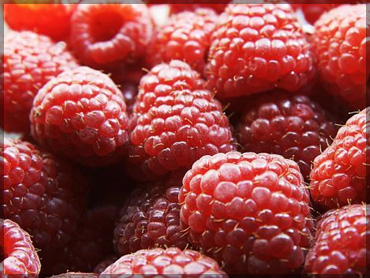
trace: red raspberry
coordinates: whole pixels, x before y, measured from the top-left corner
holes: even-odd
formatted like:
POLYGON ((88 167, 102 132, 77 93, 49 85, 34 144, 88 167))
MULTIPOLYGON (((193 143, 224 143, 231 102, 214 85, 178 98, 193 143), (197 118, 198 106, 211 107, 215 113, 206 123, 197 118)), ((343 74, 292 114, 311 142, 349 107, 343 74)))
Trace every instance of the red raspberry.
POLYGON ((28 233, 27 233, 15 223, 8 219, 0 219, 0 239, 1 237, 0 246, 1 255, 0 274, 1 277, 16 277, 21 274, 27 275, 27 277, 37 277, 40 271, 41 265, 39 258, 28 233), (8 274, 14 274, 12 275, 6 275, 8 274))
POLYGON ((2 164, 4 184, 3 199, 3 209, 4 217, 12 220, 16 222, 24 229, 31 234, 35 246, 44 250, 55 249, 64 246, 77 226, 77 222, 85 206, 85 199, 86 181, 70 164, 55 158, 53 155, 39 150, 32 144, 18 140, 9 140, 5 138, 4 147, 0 152, 2 164))
POLYGON ((237 138, 244 151, 252 151, 258 153, 262 152, 279 154, 289 159, 296 161, 299 166, 304 178, 308 178, 313 160, 331 143, 337 132, 337 128, 329 115, 317 104, 305 96, 300 95, 292 96, 288 94, 280 92, 258 96, 254 99, 250 99, 248 103, 244 108, 245 111, 236 128, 237 138))
POLYGON ((51 79, 55 77, 65 70, 74 68, 78 66, 75 60, 67 50, 65 43, 53 43, 48 37, 25 31, 26 32, 11 32, 7 33, 4 39, 4 52, 1 54, 0 59, 4 66, 4 70, 0 75, 1 80, 5 83, 0 84, 0 112, 1 126, 7 131, 22 132, 29 133, 29 113, 32 106, 32 102, 39 89, 51 79))
POLYGON ((52 276, 49 278, 98 278, 99 276, 98 274, 94 273, 89 273, 71 272, 67 272, 69 273, 65 273, 57 275, 52 276))
POLYGON ((113 249, 112 240, 113 236, 114 222, 118 214, 118 208, 114 206, 104 206, 91 209, 81 220, 78 228, 72 236, 67 245, 63 248, 49 254, 43 258, 43 267, 42 272, 46 274, 55 273, 62 273, 68 271, 93 272, 96 265, 107 256, 113 253, 113 249))
POLYGON ((41 144, 55 153, 86 165, 104 165, 120 161, 124 152, 124 146, 128 139, 128 119, 126 113, 126 106, 120 91, 109 77, 98 71, 85 67, 80 67, 74 70, 64 72, 46 84, 39 92, 34 101, 30 116, 32 133, 35 139, 41 144))
POLYGON ((366 107, 367 96, 366 91, 368 87, 367 83, 369 79, 369 75, 366 71, 368 62, 366 58, 367 42, 367 34, 370 30, 366 22, 366 4, 361 5, 344 5, 334 9, 324 15, 316 22, 315 27, 316 31, 312 39, 313 50, 316 57, 318 69, 321 80, 332 94, 339 97, 352 108, 361 109, 366 107))
POLYGON ((110 67, 123 62, 130 63, 144 55, 151 38, 153 29, 152 23, 148 9, 145 5, 131 4, 119 4, 113 0, 106 0, 104 4, 91 4, 85 3, 79 5, 72 17, 71 37, 70 41, 73 49, 76 55, 84 64, 99 68, 104 67, 110 67))
POLYGON ((173 277, 174 274, 187 274, 194 278, 204 277, 208 275, 212 275, 212 277, 219 278, 227 276, 220 268, 217 262, 195 251, 187 250, 182 251, 177 248, 170 248, 166 249, 156 248, 158 249, 146 250, 141 250, 135 253, 124 256, 108 267, 105 271, 101 273, 101 277, 107 274, 140 274, 144 275, 153 274, 165 274, 160 277, 168 278, 173 277))
POLYGON ((182 179, 184 175, 184 170, 173 174, 169 177, 160 181, 144 186, 135 190, 128 199, 121 211, 114 233, 114 244, 118 253, 122 255, 133 253, 141 249, 157 248, 158 247, 165 248, 173 246, 183 249, 188 247, 188 241, 185 233, 180 227, 180 206, 178 203, 178 194, 182 185, 182 179))
POLYGON ((94 273, 102 273, 105 269, 116 261, 117 261, 119 257, 115 255, 112 255, 106 258, 97 265, 94 269, 94 273))
MULTIPOLYGON (((228 0, 216 1, 219 4, 214 4, 215 2, 214 0, 198 1, 190 0, 192 1, 186 1, 186 3, 184 4, 170 4, 171 11, 172 13, 176 13, 184 11, 189 10, 191 11, 201 7, 202 8, 207 8, 212 9, 218 13, 222 13, 225 9, 227 5, 232 0, 228 0), (222 4, 218 2, 222 2, 224 4, 222 4)), ((169 1, 173 3, 175 1, 169 1)), ((178 1, 181 2, 185 2, 183 1, 178 1)))
POLYGON ((370 267, 366 262, 370 258, 366 243, 370 236, 370 214, 370 205, 350 205, 339 209, 330 211, 324 214, 317 226, 317 230, 313 247, 309 252, 305 264, 305 271, 311 274, 316 274, 320 275, 333 274, 359 275, 368 273, 370 267))
MULTIPOLYGON (((7 3, 12 2, 16 4, 7 4, 4 5, 5 21, 11 29, 19 31, 28 30, 44 35, 48 36, 54 40, 63 40, 67 38, 69 34, 71 17, 76 7, 74 4, 65 4, 66 1, 58 0, 47 1, 41 0, 32 1, 34 4, 17 4, 18 3, 23 1, 12 0, 7 3), (51 2, 46 5, 45 2, 51 2)), ((69 1, 71 3, 78 1, 69 1)))
POLYGON ((370 123, 370 108, 368 108, 353 116, 347 121, 346 125, 340 128, 332 144, 320 155, 314 161, 313 168, 310 175, 311 180, 310 187, 313 200, 325 208, 335 208, 340 207, 349 203, 357 203, 366 202, 366 192, 370 185, 367 182, 369 167, 369 161, 368 157, 370 149, 367 143, 370 138, 369 132, 367 130, 370 123))
POLYGON ((303 250, 310 245, 312 220, 310 215, 309 194, 304 185, 302 176, 296 163, 279 155, 230 152, 226 154, 217 154, 213 156, 205 156, 193 164, 192 169, 185 175, 179 197, 181 208, 180 214, 181 218, 189 227, 193 245, 225 266, 225 270, 229 273, 250 274, 275 274, 286 273, 300 267, 304 261, 304 255, 303 250))
POLYGON ((220 18, 213 34, 206 73, 209 88, 216 91, 220 98, 234 97, 267 91, 277 87, 291 92, 296 91, 303 87, 314 76, 314 68, 310 49, 296 16, 290 5, 276 4, 230 4, 220 18))
POLYGON ((217 17, 216 13, 211 9, 198 8, 192 12, 188 11, 172 15, 164 26, 160 26, 153 42, 149 49, 147 56, 147 63, 150 68, 162 62, 169 62, 174 59, 185 61, 194 69, 201 73, 202 73, 206 62, 208 50, 210 46, 211 36, 214 29, 217 17))
POLYGON ((292 6, 294 10, 300 10, 303 12, 305 19, 308 23, 313 24, 319 19, 321 15, 330 10, 340 5, 341 4, 336 4, 326 3, 329 1, 325 0, 313 0, 307 1, 302 1, 308 3, 300 4, 292 4, 292 6))
POLYGON ((232 137, 227 117, 223 113, 221 104, 213 98, 210 92, 204 89, 204 83, 197 72, 191 70, 189 65, 178 60, 174 60, 167 64, 161 64, 155 67, 141 80, 134 116, 132 121, 131 144, 129 148, 129 162, 133 171, 138 172, 138 165, 140 169, 140 178, 150 178, 185 167, 190 168, 192 163, 204 155, 211 154, 233 150, 232 137))

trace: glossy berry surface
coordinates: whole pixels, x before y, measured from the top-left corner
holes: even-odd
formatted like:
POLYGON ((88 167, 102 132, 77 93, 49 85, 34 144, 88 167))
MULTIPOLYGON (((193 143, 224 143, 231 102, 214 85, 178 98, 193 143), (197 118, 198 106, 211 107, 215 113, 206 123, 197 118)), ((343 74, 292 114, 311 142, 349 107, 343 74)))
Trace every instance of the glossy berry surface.
POLYGON ((85 207, 85 202, 86 180, 69 164, 60 160, 48 153, 39 150, 32 144, 18 140, 9 140, 5 138, 3 151, 1 149, 1 154, 4 172, 3 209, 4 217, 18 223, 23 229, 30 233, 35 247, 47 250, 48 248, 53 249, 64 246, 70 238, 85 207))
MULTIPOLYGON (((19 3, 11 4, 5 4, 4 9, 5 21, 13 30, 20 31, 28 30, 39 34, 46 35, 56 41, 67 39, 69 34, 71 25, 70 24, 71 17, 76 7, 74 4, 66 4, 67 1, 58 0, 50 1, 51 3, 45 4, 45 1, 37 0, 32 2, 32 4, 23 4, 19 3)), ((15 2, 23 2, 21 1, 12 1, 15 2)), ((74 1, 68 1, 72 3, 74 1)))
POLYGON ((159 248, 165 248, 173 246, 183 249, 189 246, 188 241, 185 233, 180 226, 180 206, 178 203, 178 196, 184 175, 184 171, 180 171, 171 174, 170 176, 153 183, 146 184, 132 192, 126 203, 121 210, 114 232, 114 242, 115 248, 119 254, 123 255, 135 252, 141 249, 159 248))
POLYGON ((358 275, 368 273, 369 268, 366 262, 369 258, 369 252, 366 243, 370 236, 369 224, 370 220, 369 211, 370 213, 370 206, 361 204, 363 205, 350 205, 336 210, 332 210, 323 215, 317 225, 317 230, 313 246, 308 253, 305 265, 305 272, 312 274, 318 274, 322 276, 331 274, 358 275))
POLYGON ((128 139, 128 118, 126 112, 126 106, 122 94, 114 83, 107 75, 87 67, 80 67, 73 70, 64 72, 56 78, 47 83, 39 92, 35 98, 30 116, 33 137, 43 146, 57 154, 86 165, 104 165, 120 161, 124 153, 124 146, 128 139))
POLYGON ((70 40, 72 49, 83 64, 98 68, 102 68, 113 67, 120 63, 131 63, 144 55, 152 35, 153 28, 148 9, 145 5, 123 4, 108 0, 104 3, 96 4, 87 3, 79 5, 72 17, 71 26, 71 36, 70 40))
POLYGON ((330 115, 316 103, 312 101, 306 96, 298 95, 292 96, 282 92, 277 92, 259 96, 250 101, 244 109, 244 113, 239 121, 237 125, 236 132, 238 141, 241 145, 243 151, 252 151, 258 153, 262 152, 279 154, 289 159, 296 161, 299 166, 304 178, 307 179, 310 172, 313 160, 325 150, 332 141, 336 134, 337 130, 335 123, 330 115))
POLYGON ((204 89, 204 82, 198 73, 192 70, 189 65, 177 60, 173 60, 168 64, 161 64, 153 68, 147 75, 142 78, 131 124, 129 155, 128 161, 131 166, 131 175, 136 171, 141 170, 140 178, 150 178, 166 174, 167 172, 190 166, 199 158, 207 154, 215 154, 219 152, 227 152, 234 149, 228 118, 223 113, 221 104, 212 97, 210 91, 204 89))
POLYGON ((4 52, 1 54, 0 59, 3 64, 3 70, 0 75, 2 81, 0 87, 0 112, 1 126, 5 130, 11 132, 29 132, 30 127, 29 118, 29 114, 33 100, 39 89, 43 86, 50 80, 58 75, 65 70, 76 68, 78 66, 75 60, 67 50, 65 43, 54 43, 48 37, 27 31, 21 32, 12 31, 7 33, 4 38, 4 52))
POLYGON ((19 277, 20 274, 29 275, 26 277, 35 277, 40 271, 41 265, 40 260, 36 252, 29 234, 19 227, 19 225, 9 219, 0 219, 0 235, 1 239, 0 246, 2 257, 2 261, 0 264, 1 276, 10 275, 7 277, 19 277))
POLYGON ((203 277, 208 274, 214 277, 219 278, 227 276, 220 268, 217 262, 195 251, 188 250, 182 251, 177 248, 169 248, 165 249, 157 248, 156 249, 146 250, 141 250, 135 253, 123 256, 107 268, 100 276, 101 278, 108 274, 140 274, 144 275, 153 274, 164 274, 163 278, 169 278, 175 274, 182 274, 186 278, 195 277, 193 278, 203 277))
POLYGON ((367 94, 369 75, 366 70, 368 63, 366 58, 367 44, 366 39, 369 28, 366 22, 366 11, 367 9, 365 4, 357 5, 344 5, 334 9, 322 16, 315 24, 315 34, 313 35, 312 46, 321 81, 334 96, 338 97, 351 108, 360 109, 366 108, 367 94))
POLYGON ((367 157, 369 154, 369 148, 368 144, 369 136, 368 130, 370 109, 366 109, 351 117, 344 126, 340 128, 332 144, 320 155, 314 161, 313 168, 310 175, 311 182, 310 189, 313 200, 325 208, 335 208, 343 206, 349 203, 357 203, 366 202, 366 193, 369 186, 367 182, 369 167, 369 161, 367 157))
POLYGON ((274 88, 280 88, 292 92, 299 90, 311 79, 314 73, 313 61, 310 48, 295 14, 290 5, 278 4, 231 4, 226 7, 225 13, 220 16, 214 32, 212 38, 208 64, 206 68, 206 75, 209 89, 214 90, 219 98, 237 97, 270 90, 274 88))
POLYGON ((216 13, 211 9, 199 8, 192 11, 187 11, 172 15, 165 25, 160 27, 147 54, 147 63, 150 68, 162 62, 169 62, 175 59, 184 61, 189 64, 192 68, 202 74, 207 59, 207 55, 210 45, 212 33, 214 30, 217 18, 216 13))
POLYGON ((310 215, 309 194, 297 164, 279 155, 230 152, 211 156, 206 156, 195 162, 184 178, 179 197, 179 201, 181 205, 181 220, 189 227, 190 237, 195 248, 199 247, 201 251, 210 256, 223 265, 229 274, 284 274, 300 267, 304 261, 304 249, 310 245, 312 220, 310 215))

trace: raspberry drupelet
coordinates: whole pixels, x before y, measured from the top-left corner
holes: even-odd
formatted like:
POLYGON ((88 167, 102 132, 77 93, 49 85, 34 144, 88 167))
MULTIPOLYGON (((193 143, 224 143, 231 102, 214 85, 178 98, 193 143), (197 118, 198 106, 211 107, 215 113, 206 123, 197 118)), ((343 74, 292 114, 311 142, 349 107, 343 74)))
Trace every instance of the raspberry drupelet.
POLYGON ((304 178, 308 179, 313 160, 324 150, 330 145, 337 132, 337 128, 331 116, 315 102, 311 101, 308 97, 301 95, 297 95, 293 96, 283 92, 269 93, 250 98, 245 107, 244 113, 238 123, 236 130, 236 136, 244 151, 252 151, 258 153, 262 152, 279 154, 289 159, 296 161, 299 166, 304 178))
POLYGON ((103 278, 107 275, 121 274, 142 274, 138 277, 151 274, 162 274, 161 277, 166 278, 170 278, 177 274, 181 275, 185 278, 197 278, 206 277, 223 278, 228 277, 220 268, 216 261, 201 254, 195 251, 187 250, 182 251, 177 248, 169 248, 165 249, 158 248, 150 250, 146 249, 138 251, 135 253, 123 256, 104 270, 99 277, 103 278))
POLYGON ((87 67, 80 67, 73 70, 64 72, 46 84, 39 92, 34 101, 30 116, 32 135, 40 144, 54 153, 88 166, 100 166, 115 163, 122 159, 125 151, 125 145, 128 139, 128 118, 126 112, 126 106, 121 92, 108 76, 100 72, 87 67))
POLYGON ((320 275, 320 277, 325 277, 330 274, 342 274, 350 276, 353 275, 357 276, 363 274, 369 273, 369 266, 367 262, 369 258, 369 252, 366 242, 370 236, 370 205, 356 204, 329 211, 323 215, 317 225, 317 229, 313 247, 309 251, 305 264, 305 271, 310 274, 320 275))
MULTIPOLYGON (((70 23, 72 15, 77 5, 73 4, 67 4, 68 1, 60 0, 45 1, 47 2, 51 2, 46 4, 44 0, 33 0, 31 4, 20 4, 19 1, 14 0, 8 2, 16 2, 12 4, 4 4, 4 11, 5 21, 11 29, 18 31, 28 30, 40 34, 45 35, 56 41, 67 39, 69 34, 71 25, 70 23)), ((79 1, 70 0, 70 3, 79 1)))
POLYGON ((234 149, 233 141, 228 120, 224 114, 220 103, 212 97, 211 92, 204 89, 204 82, 196 71, 192 70, 188 64, 177 60, 173 60, 168 64, 161 64, 153 68, 147 75, 142 78, 131 124, 130 143, 128 154, 128 168, 132 176, 143 179, 155 179, 168 172, 183 168, 190 168, 192 163, 204 155, 230 151, 234 149))
POLYGON ((31 241, 30 235, 26 232, 14 222, 8 219, 0 219, 0 249, 2 256, 2 261, 0 264, 0 277, 24 277, 20 275, 25 275, 25 277, 37 277, 40 271, 41 265, 40 260, 31 241))
POLYGON ((18 140, 9 140, 5 137, 4 146, 0 153, 2 160, 4 172, 3 211, 4 217, 16 222, 32 236, 33 242, 36 248, 41 248, 43 252, 49 250, 54 250, 63 246, 67 243, 77 226, 77 223, 85 208, 86 189, 87 185, 85 180, 72 165, 58 159, 52 155, 43 151, 38 150, 35 146, 27 142, 18 140))
POLYGON ((172 15, 165 25, 160 27, 150 47, 145 60, 150 68, 162 62, 169 62, 174 59, 181 60, 187 63, 195 70, 202 74, 207 58, 207 54, 210 46, 211 36, 216 24, 217 16, 213 9, 198 8, 193 11, 187 11, 172 15))
POLYGON ((185 233, 180 226, 180 206, 178 203, 178 196, 185 171, 172 172, 168 177, 163 178, 159 181, 143 185, 132 193, 123 207, 116 225, 114 233, 114 245, 117 252, 121 255, 129 254, 140 250, 160 247, 165 248, 173 246, 183 249, 187 248, 189 244, 185 233))
POLYGON ((217 154, 213 156, 205 156, 193 164, 192 169, 188 171, 183 180, 183 184, 179 196, 181 207, 180 215, 182 221, 188 226, 192 245, 225 266, 225 271, 230 274, 282 274, 291 272, 302 266, 304 259, 304 250, 310 245, 312 222, 309 204, 309 192, 305 186, 298 165, 293 161, 286 159, 279 155, 231 152, 225 154, 217 154))
POLYGON ((205 71, 207 78, 208 88, 215 91, 218 98, 227 98, 258 93, 276 88, 280 88, 292 92, 297 91, 313 78, 315 72, 310 48, 296 16, 290 5, 286 4, 229 4, 219 19, 212 37, 208 64, 205 71))
POLYGON ((370 139, 368 130, 370 123, 370 107, 351 117, 344 126, 340 128, 331 146, 330 146, 314 160, 313 168, 310 174, 311 183, 310 184, 310 189, 313 200, 324 208, 335 208, 354 203, 368 202, 366 194, 369 187, 368 177, 369 165, 369 147, 368 143, 370 139))
POLYGON ((65 43, 54 43, 48 37, 27 31, 19 32, 11 31, 6 34, 4 38, 4 52, 1 54, 0 59, 4 67, 0 75, 2 81, 0 85, 0 112, 1 126, 5 130, 11 132, 20 132, 29 133, 30 126, 29 117, 29 113, 31 109, 33 100, 39 89, 43 86, 50 80, 58 75, 65 70, 76 68, 78 65, 74 58, 67 50, 65 43))
POLYGON ((366 93, 368 87, 369 74, 366 70, 369 62, 366 57, 367 45, 367 34, 369 31, 369 26, 366 21, 366 17, 367 9, 365 4, 357 5, 343 5, 332 10, 321 17, 315 24, 315 32, 312 38, 312 44, 317 66, 321 81, 332 95, 338 97, 351 108, 362 109, 366 107, 366 102, 370 100, 366 93))
POLYGON ((111 68, 121 63, 132 63, 144 56, 153 32, 153 26, 149 11, 146 5, 134 4, 120 4, 119 1, 111 0, 107 0, 99 4, 83 3, 79 5, 72 17, 71 24, 71 36, 70 40, 72 49, 83 64, 91 66, 95 68, 111 68))

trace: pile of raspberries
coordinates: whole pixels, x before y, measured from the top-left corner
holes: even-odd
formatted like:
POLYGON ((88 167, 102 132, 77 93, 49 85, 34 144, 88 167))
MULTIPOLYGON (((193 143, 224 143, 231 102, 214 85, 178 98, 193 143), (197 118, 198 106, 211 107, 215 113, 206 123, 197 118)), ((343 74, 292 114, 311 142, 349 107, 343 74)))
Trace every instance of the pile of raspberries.
POLYGON ((366 247, 366 240, 370 240, 369 191, 370 150, 369 146, 370 108, 366 108, 370 61, 365 54, 369 48, 367 6, 356 1, 276 1, 260 0, 253 4, 213 1, 150 1, 128 5, 115 0, 93 1, 55 1, 29 4, 13 1, 3 5, 6 30, 2 54, 1 113, 2 214, 0 218, 1 254, 0 277, 43 277, 76 278, 121 277, 231 277, 235 275, 277 274, 303 276, 338 274, 342 277, 363 277, 369 270, 370 251, 366 247))

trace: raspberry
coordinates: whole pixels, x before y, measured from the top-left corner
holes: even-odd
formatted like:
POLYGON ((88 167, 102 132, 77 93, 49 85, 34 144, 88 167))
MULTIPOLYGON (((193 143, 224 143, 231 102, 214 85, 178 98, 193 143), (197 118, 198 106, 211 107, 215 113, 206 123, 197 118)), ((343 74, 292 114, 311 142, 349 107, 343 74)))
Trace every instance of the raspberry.
POLYGON ((366 102, 368 99, 366 92, 368 85, 369 76, 366 71, 367 65, 366 53, 367 45, 366 35, 369 31, 369 27, 366 23, 366 4, 361 5, 344 5, 334 9, 324 15, 316 22, 315 27, 316 31, 312 39, 312 44, 321 81, 334 96, 338 96, 352 108, 361 109, 366 107, 366 102))
POLYGON ((173 246, 183 249, 188 246, 186 235, 180 228, 180 206, 178 203, 178 195, 182 182, 182 180, 185 172, 181 171, 170 176, 170 177, 137 189, 133 192, 122 209, 114 233, 114 244, 116 249, 119 254, 123 255, 135 252, 141 249, 157 248, 158 247, 165 248, 173 246))
POLYGON ((183 222, 188 225, 193 246, 223 264, 227 273, 252 274, 275 274, 286 273, 300 267, 304 261, 304 255, 303 250, 310 244, 312 220, 310 215, 309 194, 304 185, 302 176, 296 163, 279 155, 230 152, 226 154, 217 154, 213 156, 205 156, 193 164, 192 169, 188 171, 183 180, 183 184, 179 196, 181 207, 180 215, 183 222))
POLYGON ((92 272, 98 263, 107 256, 113 253, 112 239, 113 235, 114 222, 118 214, 118 209, 114 206, 105 206, 92 209, 81 219, 80 224, 65 247, 54 252, 43 258, 43 273, 61 273, 69 271, 92 272))
POLYGON ((0 58, 4 67, 0 77, 3 82, 0 86, 0 113, 1 125, 6 131, 21 132, 29 133, 29 113, 32 106, 32 102, 39 89, 51 79, 65 70, 74 68, 78 66, 75 60, 67 50, 65 43, 53 43, 48 37, 25 31, 23 32, 9 32, 5 35, 4 42, 4 51, 0 58))
MULTIPOLYGON (((48 1, 52 3, 44 4, 44 0, 40 0, 31 2, 34 4, 4 4, 5 21, 9 26, 11 28, 18 31, 27 30, 48 36, 56 41, 65 39, 68 37, 70 29, 70 23, 71 17, 76 7, 74 4, 65 4, 66 1, 56 0, 48 1)), ((23 2, 14 0, 12 2, 23 2)), ((72 3, 74 1, 68 1, 72 3)))
POLYGON ((106 0, 104 4, 83 4, 79 5, 72 17, 71 36, 70 43, 76 55, 84 64, 99 68, 104 67, 111 67, 120 63, 131 63, 144 55, 152 35, 153 28, 148 9, 145 5, 125 4, 118 4, 117 1, 106 0))
POLYGON ((218 13, 222 13, 225 9, 228 3, 232 1, 230 0, 216 1, 219 2, 223 2, 223 4, 220 3, 216 4, 212 4, 212 3, 216 2, 212 0, 208 0, 209 3, 205 3, 208 1, 188 1, 187 0, 185 4, 170 4, 171 11, 172 13, 176 13, 181 12, 187 10, 195 10, 200 7, 203 8, 208 8, 212 9, 218 13), (202 3, 196 3, 198 2, 204 2, 202 3), (195 4, 190 4, 192 2, 195 4))
POLYGON ((366 240, 369 239, 370 233, 369 226, 370 218, 369 214, 370 210, 370 205, 350 205, 339 209, 330 211, 323 215, 317 226, 317 230, 315 238, 315 244, 309 252, 305 264, 305 271, 311 274, 316 274, 320 275, 333 274, 359 275, 368 273, 369 268, 366 262, 369 258, 369 253, 366 244, 366 240))
POLYGON ((3 196, 3 209, 4 217, 16 222, 24 229, 31 234, 35 246, 43 251, 64 246, 77 226, 77 222, 85 206, 85 201, 86 181, 70 164, 60 160, 48 153, 39 150, 32 144, 18 140, 9 140, 5 137, 4 147, 1 151, 1 158, 2 164, 4 185, 3 196))
POLYGON ((292 4, 292 6, 295 10, 299 10, 300 9, 302 11, 307 22, 313 24, 319 19, 321 15, 330 10, 340 5, 341 4, 336 4, 326 3, 324 3, 329 1, 325 0, 316 0, 312 1, 302 1, 308 3, 298 4, 292 4))
POLYGON ((94 273, 89 273, 71 272, 67 272, 69 273, 65 273, 57 275, 52 276, 49 278, 98 278, 99 276, 98 274, 94 273))
POLYGON ((141 172, 141 178, 152 178, 185 167, 190 168, 192 163, 204 155, 233 150, 232 137, 227 117, 223 114, 221 104, 213 98, 210 92, 204 89, 204 83, 197 72, 191 70, 189 65, 177 60, 173 60, 168 64, 161 64, 153 68, 141 81, 134 116, 132 121, 131 144, 129 148, 129 161, 132 171, 141 172))
POLYGON ((195 251, 188 250, 182 251, 177 248, 170 248, 166 249, 156 248, 158 249, 146 250, 141 250, 135 253, 124 256, 111 265, 102 273, 100 277, 106 274, 166 274, 161 277, 168 278, 173 277, 174 274, 187 274, 194 278, 203 277, 207 274, 213 277, 219 278, 227 276, 220 268, 217 262, 195 251))
POLYGON ((367 129, 369 126, 370 108, 368 108, 353 116, 347 121, 346 125, 340 128, 332 144, 320 155, 314 161, 313 168, 310 175, 311 180, 310 187, 313 200, 325 208, 335 208, 340 207, 349 203, 357 203, 366 202, 366 191, 369 186, 367 182, 369 166, 368 157, 370 148, 367 143, 370 138, 367 129))
POLYGON ((80 67, 74 70, 64 72, 46 84, 39 92, 34 101, 30 116, 32 135, 39 143, 57 154, 86 165, 105 165, 119 161, 124 153, 124 146, 128 139, 128 119, 126 113, 126 106, 120 91, 109 77, 98 71, 85 67, 80 67))
POLYGON ((13 274, 15 278, 19 274, 27 275, 27 277, 35 277, 39 274, 41 266, 39 258, 28 233, 27 233, 15 223, 8 219, 0 219, 0 235, 1 239, 0 244, 1 253, 2 257, 0 267, 1 277, 12 277, 12 275, 9 276, 5 274, 13 274))
POLYGON ((211 35, 215 27, 217 16, 215 12, 211 9, 197 8, 194 12, 188 11, 172 15, 165 25, 160 27, 147 54, 147 63, 150 68, 162 62, 169 62, 175 59, 181 60, 186 62, 195 70, 202 73, 206 62, 208 50, 210 46, 211 35))
POLYGON ((223 98, 234 97, 267 91, 277 87, 292 92, 296 91, 303 87, 314 76, 314 70, 311 51, 295 14, 290 5, 276 4, 229 4, 219 19, 212 37, 208 64, 206 68, 206 72, 208 87, 216 92, 218 97, 223 98))
POLYGON ((115 255, 112 255, 106 258, 97 265, 94 270, 94 273, 102 273, 105 269, 116 261, 117 261, 119 257, 115 255))
POLYGON ((244 107, 245 111, 241 119, 236 128, 237 138, 244 151, 252 151, 258 153, 262 152, 280 154, 286 158, 295 160, 300 168, 304 178, 308 178, 313 160, 317 156, 331 143, 337 132, 337 128, 329 115, 317 104, 305 96, 299 95, 292 96, 288 94, 279 92, 258 96, 249 100, 248 104, 244 107))

